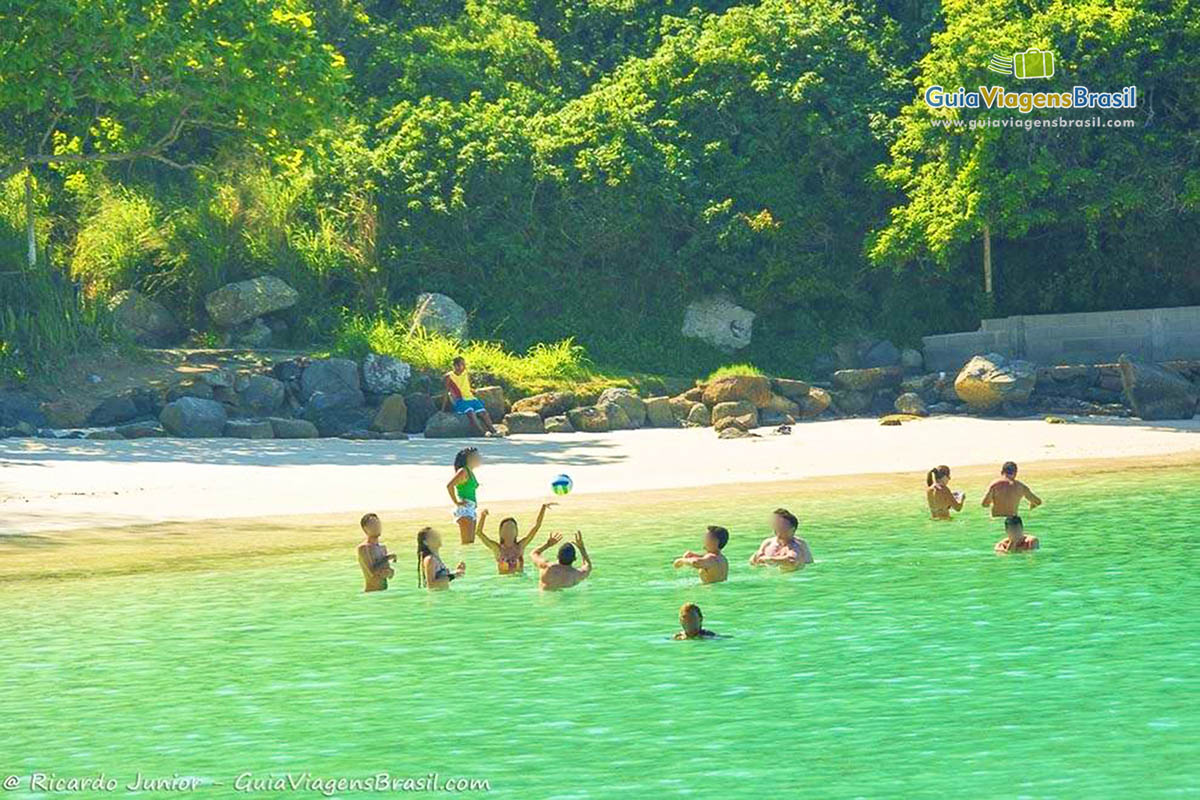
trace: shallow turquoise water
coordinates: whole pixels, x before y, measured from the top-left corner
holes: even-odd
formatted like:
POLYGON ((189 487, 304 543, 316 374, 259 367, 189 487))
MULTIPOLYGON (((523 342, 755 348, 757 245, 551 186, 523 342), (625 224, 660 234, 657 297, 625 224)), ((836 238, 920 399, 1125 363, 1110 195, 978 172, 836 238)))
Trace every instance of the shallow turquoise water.
MULTIPOLYGON (((0 773, 112 776, 198 776, 205 796, 233 797, 238 774, 337 777, 438 775, 488 779, 494 798, 697 797, 1168 797, 1200 794, 1200 582, 1197 578, 1200 476, 1175 471, 1091 482, 1031 481, 1049 504, 1026 518, 1044 544, 1041 552, 996 558, 989 550, 1001 531, 977 509, 978 487, 971 487, 970 515, 946 525, 924 519, 921 494, 882 497, 869 507, 837 498, 797 509, 818 564, 792 576, 749 571, 744 562, 765 532, 767 508, 742 508, 731 495, 698 490, 691 512, 666 513, 642 506, 588 522, 597 570, 592 581, 569 594, 538 595, 535 579, 496 577, 482 548, 447 547, 447 562, 465 554, 470 572, 450 593, 433 596, 415 590, 415 564, 403 559, 389 593, 359 595, 350 532, 345 554, 289 559, 267 568, 8 586, 0 594, 0 773), (731 582, 707 587, 669 565, 672 556, 696 544, 707 521, 730 526, 731 582), (708 627, 730 638, 705 642, 670 642, 678 605, 700 602, 708 627)), ((407 555, 408 533, 391 530, 385 538, 407 555)), ((555 515, 564 528, 572 524, 569 501, 555 515)), ((338 797, 376 796, 362 791, 339 791, 338 797)), ((12 797, 47 796, 21 788, 12 797)))

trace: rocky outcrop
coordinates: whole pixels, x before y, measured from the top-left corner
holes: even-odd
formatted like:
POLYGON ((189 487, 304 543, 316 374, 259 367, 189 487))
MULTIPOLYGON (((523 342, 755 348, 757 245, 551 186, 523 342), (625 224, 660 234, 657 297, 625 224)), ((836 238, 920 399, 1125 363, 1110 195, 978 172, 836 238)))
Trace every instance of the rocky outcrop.
POLYGON ((841 389, 831 393, 832 406, 840 414, 846 416, 856 416, 866 413, 871 407, 874 397, 874 392, 841 389))
POLYGON ((597 401, 596 405, 601 406, 607 403, 613 403, 620 407, 628 421, 623 427, 636 429, 644 426, 647 414, 645 402, 632 389, 616 387, 610 387, 603 391, 597 401))
POLYGON ((363 360, 361 367, 362 382, 360 387, 367 392, 378 395, 391 395, 403 392, 411 378, 412 370, 409 364, 390 356, 370 353, 363 360))
POLYGON ((130 335, 137 344, 150 347, 164 347, 175 343, 182 337, 183 331, 173 314, 163 305, 135 290, 125 290, 113 295, 108 304, 108 310, 117 328, 130 335))
POLYGON ((283 280, 274 276, 262 276, 256 278, 226 285, 209 294, 205 300, 205 306, 212 321, 220 327, 229 328, 252 320, 263 315, 293 307, 299 299, 299 294, 283 280))
POLYGON ((278 439, 300 439, 317 438, 320 434, 316 426, 308 420, 277 417, 268 419, 272 426, 274 437, 278 439))
POLYGON ((651 427, 666 428, 677 427, 678 423, 671 404, 670 398, 663 396, 649 398, 645 399, 646 425, 651 427))
POLYGON ((688 426, 697 427, 707 427, 711 425, 711 413, 709 409, 705 404, 697 402, 693 404, 688 413, 685 422, 688 426))
POLYGON ((815 417, 826 411, 831 405, 832 399, 829 392, 819 387, 811 387, 807 397, 797 401, 800 417, 805 418, 815 417))
POLYGON ((730 424, 736 424, 746 430, 756 427, 758 423, 758 409, 753 403, 743 400, 718 403, 711 409, 711 425, 719 431, 730 424))
POLYGON ((424 293, 418 296, 412 324, 413 328, 421 328, 427 331, 444 334, 465 340, 468 332, 468 319, 466 310, 451 298, 443 294, 435 293, 424 293))
POLYGON ((907 348, 901 351, 900 364, 905 371, 911 373, 919 373, 924 367, 924 358, 921 351, 911 348, 907 348))
POLYGON ((303 409, 303 417, 314 424, 322 436, 338 436, 352 430, 368 429, 370 421, 370 415, 364 407, 360 393, 356 397, 351 393, 319 390, 312 393, 303 409))
POLYGON ((92 426, 109 426, 116 425, 143 417, 156 417, 161 410, 161 401, 158 395, 149 389, 134 388, 103 399, 89 414, 87 423, 92 426))
POLYGON ((607 400, 606 402, 598 402, 595 407, 599 411, 605 416, 608 422, 608 429, 614 431, 632 429, 634 425, 622 405, 607 400))
POLYGON ((799 403, 807 398, 811 389, 810 384, 804 381, 798 380, 778 378, 771 379, 771 386, 774 392, 794 402, 799 403))
POLYGON ((1191 419, 1196 415, 1198 402, 1200 398, 1200 388, 1178 373, 1160 366, 1139 362, 1123 354, 1118 361, 1125 395, 1135 414, 1143 420, 1191 419))
POLYGON ((286 388, 283 382, 266 375, 255 374, 246 377, 244 381, 240 381, 241 386, 238 396, 239 405, 243 411, 256 415, 272 415, 283 406, 286 398, 286 388))
POLYGON ((569 410, 578 406, 574 392, 564 391, 553 391, 535 395, 517 400, 510 409, 514 412, 535 412, 544 418, 563 415, 569 410))
POLYGON ((566 415, 556 415, 545 418, 544 425, 546 433, 574 433, 575 429, 566 415))
POLYGON ((727 353, 749 346, 751 341, 755 313, 739 306, 726 296, 720 295, 691 302, 685 309, 681 334, 686 338, 699 339, 727 353))
POLYGON ((465 438, 479 435, 467 416, 446 412, 439 411, 429 418, 424 429, 424 433, 427 438, 465 438))
POLYGON ((412 392, 404 396, 407 409, 407 420, 404 431, 408 433, 422 433, 428 421, 438 410, 430 396, 423 392, 412 392))
POLYGON ((300 379, 301 399, 307 402, 318 392, 323 393, 328 398, 338 398, 341 405, 348 407, 361 406, 364 402, 360 384, 358 366, 353 360, 339 358, 317 359, 309 363, 302 373, 300 379))
POLYGON ((903 371, 897 367, 874 367, 872 368, 846 369, 839 370, 833 373, 833 383, 839 389, 860 392, 872 392, 882 388, 898 386, 903 379, 903 371))
POLYGON ((902 357, 900 350, 891 342, 887 340, 880 340, 872 343, 864 349, 860 357, 860 366, 866 368, 887 367, 900 366, 902 357))
POLYGON ((398 393, 386 396, 375 413, 370 426, 371 430, 379 432, 404 432, 408 421, 407 404, 404 397, 398 393))
POLYGON ((533 412, 511 412, 504 417, 503 421, 510 434, 542 434, 546 432, 546 428, 541 416, 533 412))
POLYGON ((567 417, 574 429, 581 432, 594 433, 606 432, 610 430, 610 423, 607 413, 603 409, 593 406, 570 409, 567 413, 567 417))
POLYGON ((711 408, 720 403, 742 401, 750 402, 757 408, 765 407, 771 400, 771 380, 763 376, 743 375, 726 376, 710 382, 704 388, 702 396, 704 404, 711 408))
POLYGON ((1036 384, 1036 368, 1030 362, 1015 360, 1010 361, 1001 355, 992 353, 973 357, 958 374, 954 383, 955 394, 974 412, 994 411, 1006 405, 1021 405, 1027 402, 1036 384))
POLYGON ((222 436, 227 418, 225 407, 218 401, 192 397, 182 397, 166 405, 161 412, 159 419, 166 431, 173 435, 188 438, 213 438, 222 436))

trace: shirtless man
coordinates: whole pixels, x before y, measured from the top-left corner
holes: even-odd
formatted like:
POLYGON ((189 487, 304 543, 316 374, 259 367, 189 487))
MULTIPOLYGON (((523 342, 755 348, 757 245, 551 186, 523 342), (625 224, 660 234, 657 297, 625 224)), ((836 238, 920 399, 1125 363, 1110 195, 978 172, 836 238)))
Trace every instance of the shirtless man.
POLYGON ((702 627, 703 615, 699 606, 693 603, 686 603, 680 608, 679 619, 682 630, 674 635, 673 640, 685 640, 711 638, 715 638, 717 634, 702 627))
POLYGON ((798 519, 786 509, 780 508, 773 511, 772 524, 774 535, 764 540, 749 562, 753 566, 777 565, 782 572, 791 572, 802 568, 813 561, 810 549, 805 541, 795 536, 798 525, 798 519))
POLYGON ((673 562, 675 568, 689 566, 698 570, 702 583, 713 583, 726 581, 728 573, 728 561, 721 551, 728 541, 729 533, 724 527, 709 525, 704 538, 704 553, 696 553, 689 550, 673 562))
POLYGON ((541 589, 549 591, 570 588, 587 578, 592 573, 592 563, 584 545, 581 533, 577 531, 574 544, 568 543, 559 548, 557 556, 557 563, 550 563, 542 556, 543 552, 561 541, 562 537, 560 533, 553 533, 544 544, 533 551, 531 558, 540 571, 539 585, 541 589), (583 563, 579 569, 573 566, 577 549, 583 563))
POLYGON ((388 553, 386 548, 379 541, 383 527, 376 513, 366 513, 359 521, 366 538, 357 548, 357 558, 364 577, 365 585, 364 592, 387 590, 388 579, 394 575, 394 571, 388 564, 396 560, 396 555, 388 553))
POLYGON ((1016 552, 1037 550, 1040 544, 1036 536, 1025 536, 1022 518, 1014 515, 1008 517, 1005 521, 1006 537, 995 544, 994 549, 995 554, 1004 554, 1016 552))
POLYGON ((1018 514, 1020 501, 1027 498, 1031 510, 1041 505, 1043 501, 1038 497, 1023 483, 1016 479, 1018 468, 1014 462, 1008 461, 1003 464, 1001 471, 1001 478, 992 483, 982 501, 982 506, 991 508, 991 517, 1010 517, 1018 514))

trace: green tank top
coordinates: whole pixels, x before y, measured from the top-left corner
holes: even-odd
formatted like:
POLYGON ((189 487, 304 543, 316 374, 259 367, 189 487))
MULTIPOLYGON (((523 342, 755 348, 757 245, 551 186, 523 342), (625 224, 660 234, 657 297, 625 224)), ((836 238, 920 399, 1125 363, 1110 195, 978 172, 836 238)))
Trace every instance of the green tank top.
POLYGON ((471 470, 467 467, 467 479, 462 483, 457 486, 457 493, 459 498, 463 500, 468 500, 472 502, 476 502, 476 491, 479 483, 471 470))

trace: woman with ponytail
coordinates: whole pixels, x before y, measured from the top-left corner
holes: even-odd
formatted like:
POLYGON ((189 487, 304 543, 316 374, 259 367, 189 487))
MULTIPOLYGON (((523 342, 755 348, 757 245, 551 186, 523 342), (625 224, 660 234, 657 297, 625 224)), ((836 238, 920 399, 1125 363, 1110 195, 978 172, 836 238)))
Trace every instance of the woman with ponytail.
POLYGON ((419 531, 417 537, 418 573, 418 587, 425 586, 431 591, 448 589, 452 581, 463 576, 465 572, 465 564, 460 561, 454 572, 450 572, 440 557, 441 536, 432 528, 427 526, 419 531))
POLYGON ((933 520, 950 520, 950 510, 958 511, 962 510, 966 494, 951 491, 948 486, 950 478, 950 468, 945 465, 940 465, 927 472, 927 499, 933 520))

